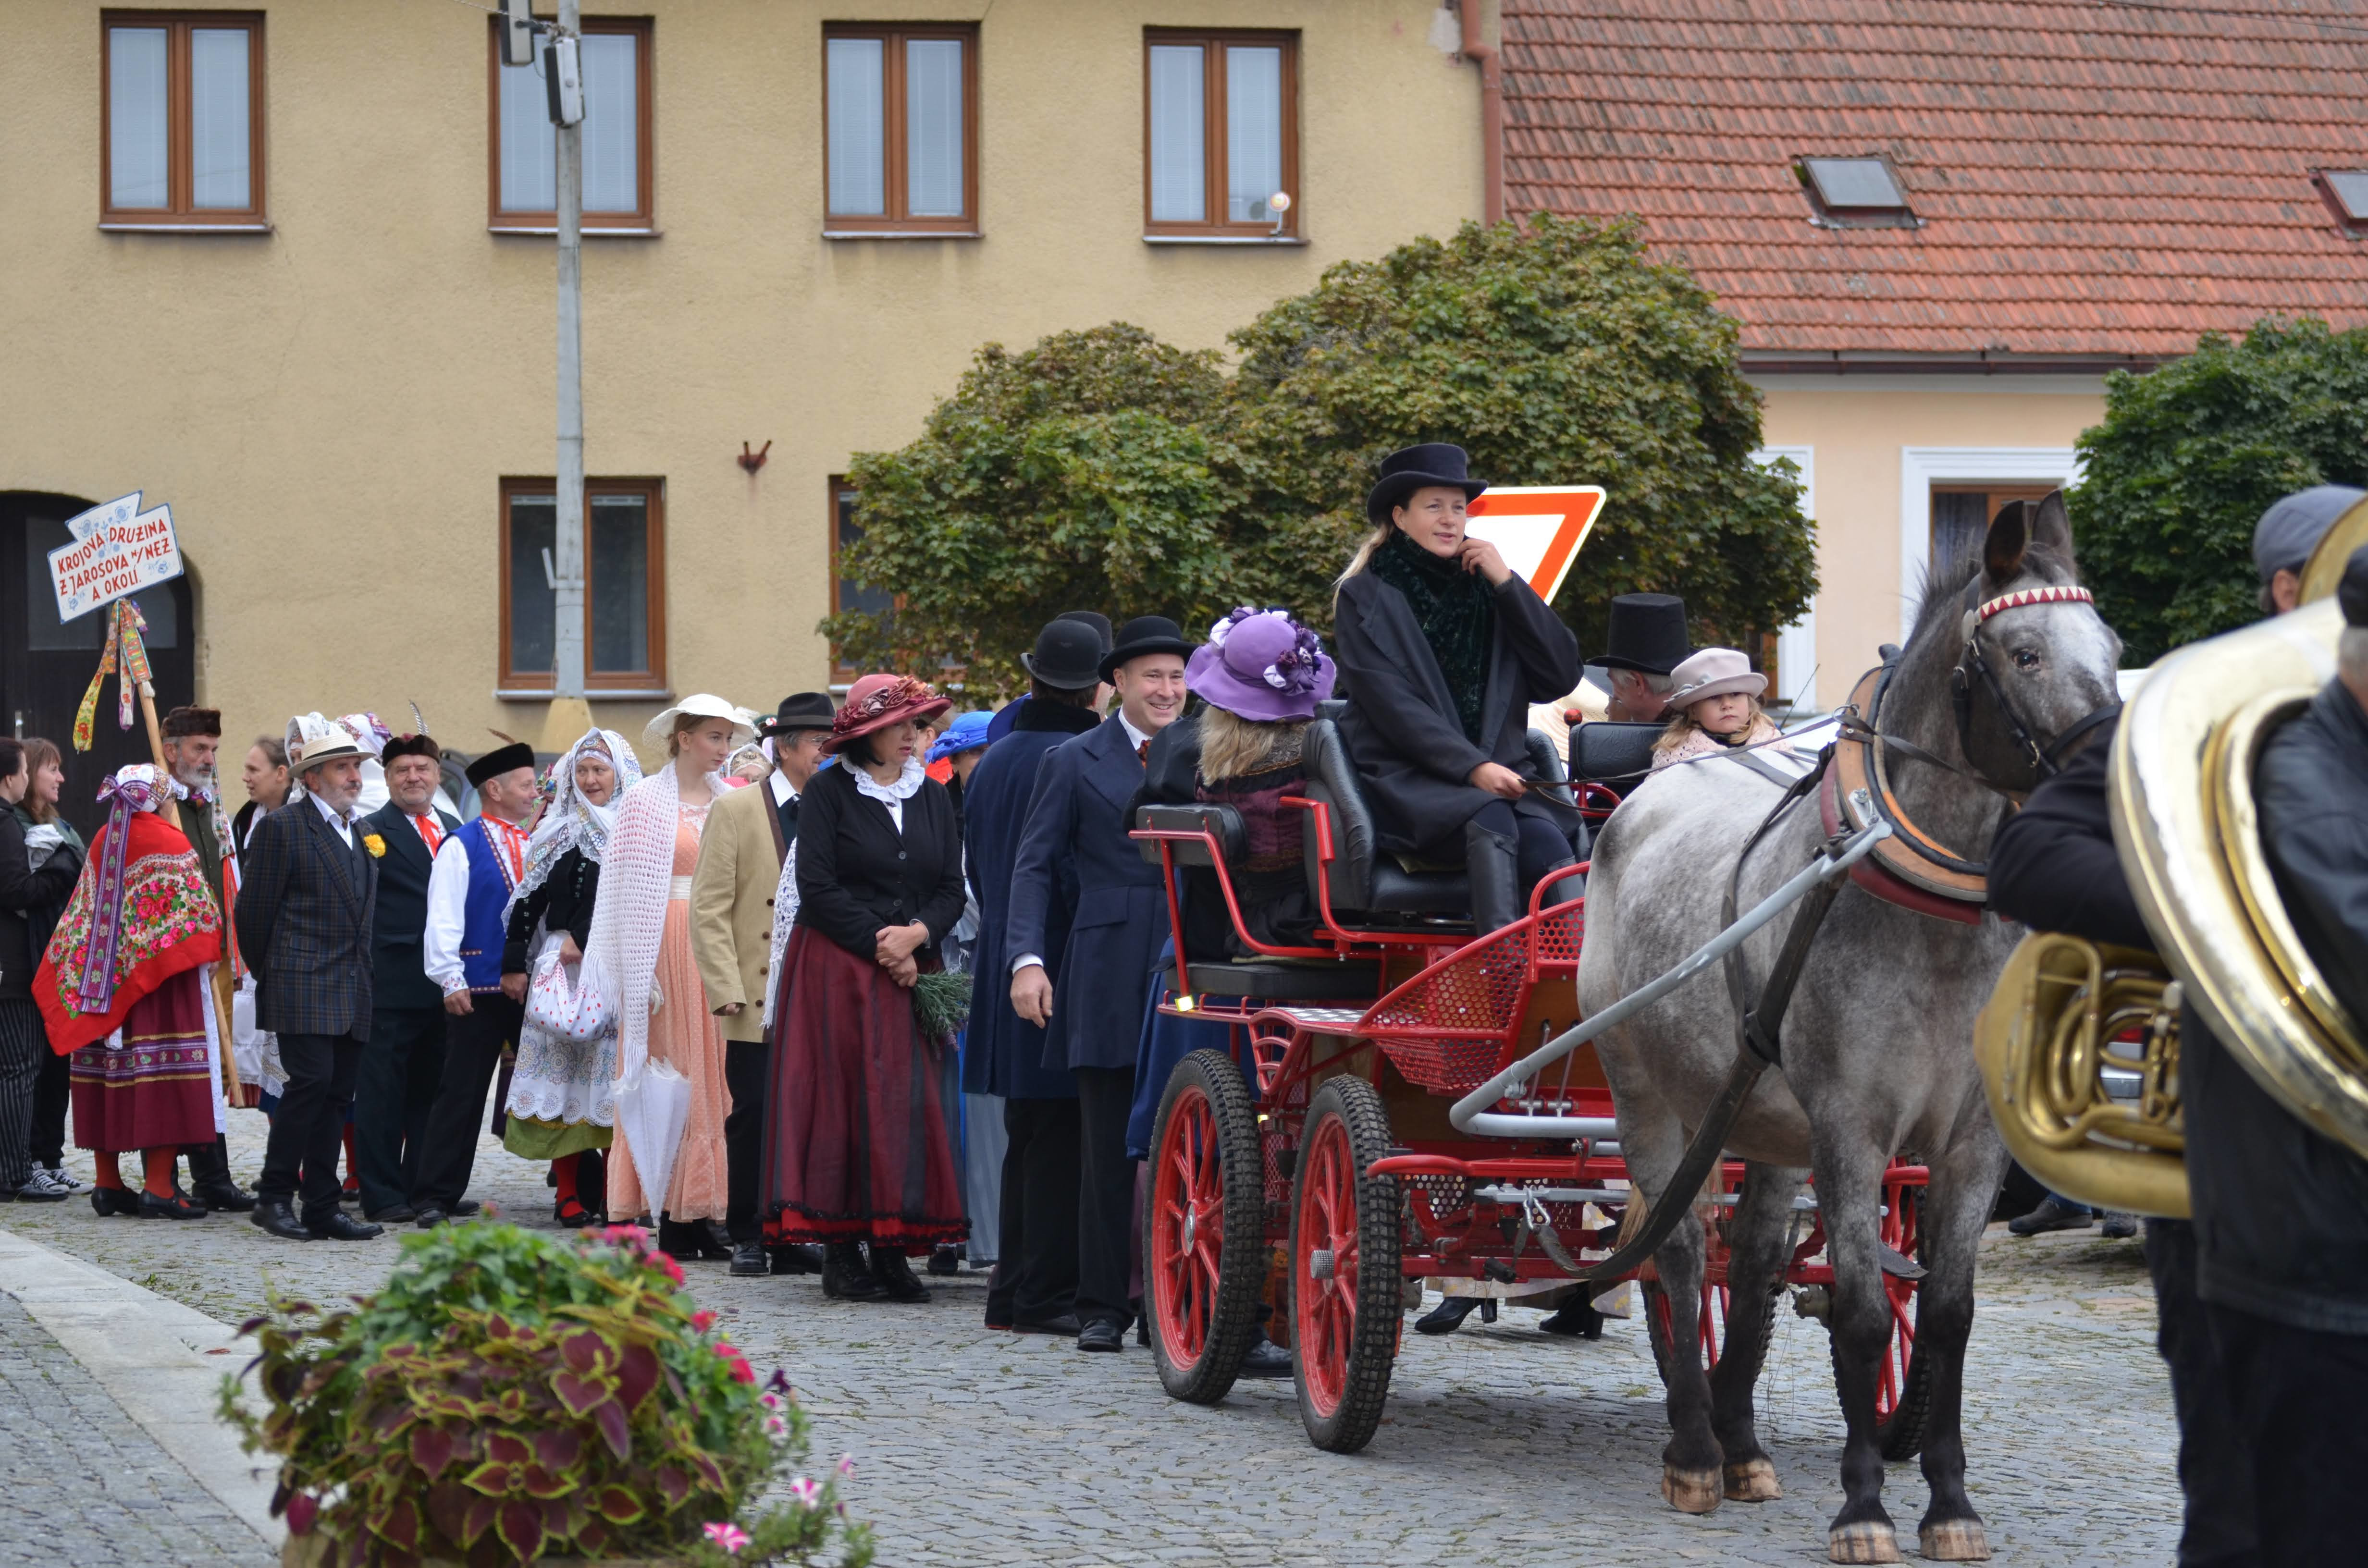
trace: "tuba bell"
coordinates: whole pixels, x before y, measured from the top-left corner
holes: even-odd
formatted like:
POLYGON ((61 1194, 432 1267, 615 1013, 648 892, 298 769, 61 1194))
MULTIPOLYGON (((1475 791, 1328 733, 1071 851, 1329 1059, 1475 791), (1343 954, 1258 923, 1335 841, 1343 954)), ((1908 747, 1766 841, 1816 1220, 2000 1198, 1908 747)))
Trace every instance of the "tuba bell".
POLYGON ((2342 618, 2331 597, 2351 552, 2368 542, 2368 501, 2336 521, 2302 573, 2302 606, 2290 613, 2173 651, 2150 669, 2122 714, 2109 766, 2109 798, 2116 853, 2160 957, 2036 931, 2019 945, 1975 1023, 1975 1050, 1995 1120, 2014 1156, 2047 1187, 2097 1207, 2176 1218, 2189 1215, 2178 1088, 2178 1017, 2189 1006, 2269 1095, 2312 1129, 2368 1158, 2368 1038, 2328 990, 2286 915, 2260 843, 2251 780, 2263 745, 2333 675, 2342 618))

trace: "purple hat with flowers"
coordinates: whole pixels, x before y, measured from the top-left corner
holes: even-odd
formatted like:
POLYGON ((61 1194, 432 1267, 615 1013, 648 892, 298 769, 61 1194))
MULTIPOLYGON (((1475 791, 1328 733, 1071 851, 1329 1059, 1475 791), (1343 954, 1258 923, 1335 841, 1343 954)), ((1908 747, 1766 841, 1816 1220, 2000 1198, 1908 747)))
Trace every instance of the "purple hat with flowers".
POLYGON ((1186 670, 1188 689, 1206 701, 1249 721, 1272 722, 1311 720, 1318 703, 1330 698, 1336 680, 1335 663, 1322 652, 1319 639, 1281 609, 1237 608, 1211 627, 1207 642, 1192 653, 1186 670))

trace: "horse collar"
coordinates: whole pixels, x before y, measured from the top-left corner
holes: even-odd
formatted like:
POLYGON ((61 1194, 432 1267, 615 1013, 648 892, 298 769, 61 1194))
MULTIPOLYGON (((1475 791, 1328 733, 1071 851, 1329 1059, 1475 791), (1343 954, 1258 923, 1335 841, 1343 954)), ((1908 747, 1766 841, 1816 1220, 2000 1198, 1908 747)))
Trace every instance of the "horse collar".
POLYGON ((1850 869, 1851 880, 1878 899, 1924 915, 1976 924, 1987 901, 1987 863, 1963 857, 1918 827, 1907 815, 1890 784, 1875 719, 1894 665, 1887 664, 1864 674, 1845 707, 1845 721, 1817 796, 1821 819, 1826 833, 1854 832, 1879 819, 1892 825, 1893 835, 1850 869))

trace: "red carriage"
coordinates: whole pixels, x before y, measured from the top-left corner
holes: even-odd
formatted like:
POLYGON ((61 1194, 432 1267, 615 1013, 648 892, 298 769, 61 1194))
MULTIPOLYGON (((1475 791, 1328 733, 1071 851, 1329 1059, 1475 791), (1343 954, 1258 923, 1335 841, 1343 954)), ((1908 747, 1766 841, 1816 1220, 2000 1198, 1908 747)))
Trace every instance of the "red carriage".
MULTIPOLYGON (((1504 1085, 1478 1133, 1461 1131, 1450 1109, 1575 1022, 1584 898, 1541 904, 1555 883, 1541 885, 1524 919, 1476 937, 1465 917, 1460 875, 1407 868, 1378 848, 1354 770, 1327 716, 1307 729, 1305 795, 1284 803, 1307 813, 1306 869, 1318 922, 1308 946, 1279 948, 1251 938, 1228 867, 1243 840, 1240 822, 1227 806, 1144 806, 1133 836, 1168 873, 1177 959, 1161 981, 1161 1013, 1228 1027, 1230 1051, 1196 1050, 1174 1067, 1159 1104, 1144 1193, 1144 1310, 1163 1384, 1176 1398, 1212 1404, 1229 1391, 1269 1302, 1269 1335, 1292 1349, 1303 1421, 1317 1447, 1351 1453, 1370 1440, 1381 1418, 1406 1312, 1427 1278, 1556 1282, 1610 1256, 1633 1207, 1608 1086, 1590 1044, 1568 1052, 1553 1071, 1504 1085), (1175 891, 1179 869, 1198 877, 1197 895, 1223 898, 1243 960, 1190 951, 1175 891)), ((1914 1322, 1921 1166, 1895 1164, 1885 1176, 1884 1225, 1895 1332, 1879 1386, 1883 1449, 1896 1460, 1918 1450, 1925 1409, 1914 1322)), ((1786 1284, 1805 1289, 1797 1305, 1815 1316, 1832 1276, 1813 1198, 1801 1198, 1786 1284)), ((1698 1314, 1702 1346, 1714 1363, 1726 1315, 1725 1246, 1713 1222, 1698 1314)), ((1645 1262, 1636 1268, 1656 1359, 1667 1369, 1671 1306, 1645 1262)), ((1534 733, 1531 762, 1552 788, 1568 789, 1561 758, 1534 733)), ((1728 1161, 1707 1203, 1731 1209, 1743 1166, 1728 1161)), ((1589 783, 1586 805, 1598 816, 1618 798, 1589 783)))

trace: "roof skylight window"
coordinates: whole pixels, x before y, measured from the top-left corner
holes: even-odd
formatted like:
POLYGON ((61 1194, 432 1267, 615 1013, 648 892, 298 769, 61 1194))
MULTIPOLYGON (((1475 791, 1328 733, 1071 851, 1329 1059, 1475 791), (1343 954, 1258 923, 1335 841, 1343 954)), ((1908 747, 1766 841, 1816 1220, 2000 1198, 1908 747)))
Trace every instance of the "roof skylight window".
POLYGON ((1920 227, 1922 222, 1913 213, 1887 159, 1878 156, 1840 157, 1804 156, 1796 161, 1795 171, 1813 209, 1813 222, 1831 227, 1920 227))
POLYGON ((2368 170, 2323 169, 2314 173, 2313 182, 2346 233, 2356 236, 2368 235, 2368 170))

